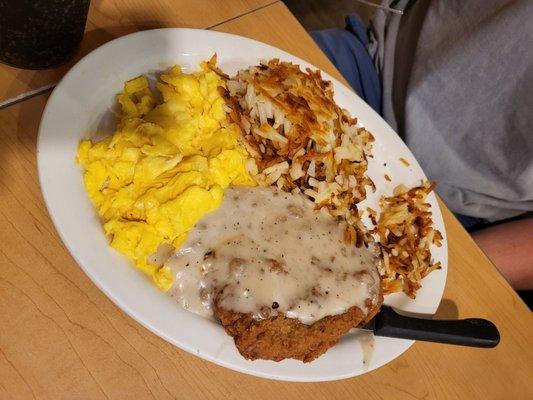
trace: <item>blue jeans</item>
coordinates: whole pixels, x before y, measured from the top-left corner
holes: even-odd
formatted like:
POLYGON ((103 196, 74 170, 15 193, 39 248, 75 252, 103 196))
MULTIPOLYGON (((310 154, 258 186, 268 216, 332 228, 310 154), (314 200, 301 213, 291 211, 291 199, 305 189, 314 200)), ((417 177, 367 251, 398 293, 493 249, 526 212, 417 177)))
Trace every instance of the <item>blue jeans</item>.
POLYGON ((346 29, 331 29, 309 32, 314 40, 337 68, 359 96, 364 100, 377 112, 381 114, 381 86, 379 76, 372 59, 367 51, 368 38, 365 27, 360 17, 356 14, 351 14, 346 17, 346 29))

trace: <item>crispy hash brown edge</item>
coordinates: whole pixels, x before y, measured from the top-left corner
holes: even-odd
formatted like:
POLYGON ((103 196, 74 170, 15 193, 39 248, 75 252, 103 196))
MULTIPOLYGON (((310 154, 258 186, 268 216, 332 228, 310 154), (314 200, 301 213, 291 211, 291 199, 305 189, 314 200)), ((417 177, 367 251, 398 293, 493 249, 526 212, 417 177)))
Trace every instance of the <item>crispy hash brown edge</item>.
POLYGON ((263 186, 275 185, 280 189, 294 194, 303 193, 315 202, 317 209, 325 209, 334 217, 347 221, 346 242, 361 246, 369 240, 368 233, 361 221, 357 204, 366 197, 368 187, 375 191, 374 183, 366 174, 368 166, 367 157, 371 157, 371 150, 374 137, 333 100, 333 90, 331 82, 322 80, 320 72, 307 69, 305 73, 296 65, 275 59, 239 72, 235 78, 228 80, 224 95, 229 105, 228 110, 233 121, 240 127, 243 137, 243 144, 253 157, 247 165, 249 172, 263 186))
POLYGON ((397 186, 393 192, 393 196, 381 198, 380 205, 381 211, 379 221, 375 221, 376 212, 370 212, 376 226, 371 232, 377 235, 384 261, 380 265, 380 272, 384 294, 389 294, 401 290, 414 300, 417 291, 421 286, 420 281, 432 271, 442 268, 441 263, 432 261, 430 249, 432 245, 441 246, 443 238, 441 233, 434 228, 431 211, 431 206, 426 200, 428 194, 434 190, 435 184, 425 182, 420 186, 409 189, 402 185, 397 186))

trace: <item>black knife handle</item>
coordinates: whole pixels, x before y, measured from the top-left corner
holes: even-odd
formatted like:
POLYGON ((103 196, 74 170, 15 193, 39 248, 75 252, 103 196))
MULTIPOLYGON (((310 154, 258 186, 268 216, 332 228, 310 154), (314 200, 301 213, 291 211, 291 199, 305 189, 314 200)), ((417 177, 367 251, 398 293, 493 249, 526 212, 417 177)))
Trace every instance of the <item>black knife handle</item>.
POLYGON ((500 337, 497 327, 491 322, 484 319, 474 318, 459 320, 430 320, 408 317, 397 314, 391 307, 383 306, 378 314, 375 323, 374 335, 381 336, 435 342, 467 346, 489 348, 495 347, 500 342, 500 337))

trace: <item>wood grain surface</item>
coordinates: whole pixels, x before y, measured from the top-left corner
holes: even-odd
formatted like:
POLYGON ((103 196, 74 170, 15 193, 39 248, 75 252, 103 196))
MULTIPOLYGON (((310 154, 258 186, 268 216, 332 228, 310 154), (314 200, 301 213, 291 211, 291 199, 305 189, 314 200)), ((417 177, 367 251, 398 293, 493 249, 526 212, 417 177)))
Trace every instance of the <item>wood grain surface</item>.
MULTIPOLYGON (((0 110, 0 399, 302 399, 533 399, 533 365, 533 315, 481 252, 447 209, 442 205, 449 241, 449 271, 445 294, 436 317, 448 318, 477 316, 490 319, 498 325, 503 339, 497 348, 488 350, 417 343, 402 356, 384 367, 359 377, 334 382, 302 384, 272 381, 244 375, 212 364, 180 350, 151 333, 122 312, 88 279, 63 246, 46 211, 38 184, 35 153, 38 124, 48 96, 41 95, 0 110)), ((278 3, 220 25, 215 29, 254 38, 279 47, 307 60, 335 76, 340 76, 282 3, 278 3)), ((117 7, 123 7, 132 1, 117 2, 117 7)))
POLYGON ((213 27, 223 22, 258 9, 274 2, 276 0, 230 0, 221 2, 217 1, 215 8, 212 0, 159 0, 155 1, 133 0, 92 0, 88 17, 84 39, 72 60, 62 67, 46 70, 34 71, 15 68, 0 63, 0 105, 14 98, 51 85, 57 83, 70 67, 82 57, 97 47, 115 38, 141 30, 172 27, 201 28, 213 27))

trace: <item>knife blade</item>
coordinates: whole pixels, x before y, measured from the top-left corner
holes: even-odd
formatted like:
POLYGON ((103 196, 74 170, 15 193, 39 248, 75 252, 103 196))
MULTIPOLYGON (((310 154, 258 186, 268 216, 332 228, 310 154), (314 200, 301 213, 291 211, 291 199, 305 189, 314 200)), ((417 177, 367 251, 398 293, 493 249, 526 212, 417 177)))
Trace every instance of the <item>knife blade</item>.
POLYGON ((434 342, 474 347, 491 348, 497 346, 500 340, 500 334, 495 324, 490 321, 479 318, 473 318, 458 320, 439 320, 423 319, 404 316, 397 313, 389 306, 382 306, 379 312, 370 322, 363 326, 356 328, 374 332, 373 333, 377 336, 434 342))

